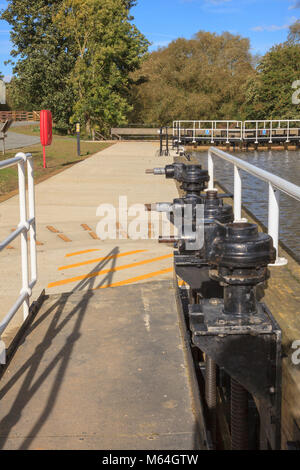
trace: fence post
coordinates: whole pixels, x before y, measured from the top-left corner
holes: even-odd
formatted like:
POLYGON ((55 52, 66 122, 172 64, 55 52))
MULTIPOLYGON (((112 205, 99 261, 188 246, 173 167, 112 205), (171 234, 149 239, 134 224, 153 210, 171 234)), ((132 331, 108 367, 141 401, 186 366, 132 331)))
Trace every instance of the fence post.
POLYGON ((166 127, 166 156, 170 155, 169 154, 169 138, 168 129, 170 128, 166 127))
MULTIPOLYGON (((22 271, 22 288, 21 293, 26 295, 23 305, 23 317, 25 321, 28 316, 29 312, 29 289, 28 266, 28 233, 26 229, 23 229, 21 235, 21 249, 22 271)), ((19 194, 20 214, 20 225, 27 226, 26 207, 26 193, 25 170, 25 164, 24 160, 18 163, 19 194)))
POLYGON ((210 179, 208 183, 208 190, 213 190, 214 188, 214 163, 211 150, 209 150, 208 153, 208 172, 210 179))
POLYGON ((27 163, 28 185, 28 200, 29 220, 33 220, 30 226, 30 247, 31 269, 31 277, 30 288, 32 289, 36 283, 37 279, 37 264, 36 241, 36 231, 35 208, 35 198, 34 177, 34 173, 33 162, 32 158, 28 158, 27 163))
POLYGON ((241 222, 247 222, 247 219, 243 218, 242 217, 242 181, 239 168, 235 164, 234 167, 234 220, 236 223, 241 222))
POLYGON ((282 266, 287 264, 287 259, 279 257, 278 249, 279 245, 279 228, 280 206, 280 191, 273 187, 274 186, 269 182, 269 196, 268 219, 268 233, 273 239, 273 244, 276 250, 276 260, 274 265, 278 266, 282 266))
POLYGON ((160 156, 162 156, 163 152, 163 143, 162 138, 163 138, 162 134, 163 130, 161 126, 160 128, 160 156))

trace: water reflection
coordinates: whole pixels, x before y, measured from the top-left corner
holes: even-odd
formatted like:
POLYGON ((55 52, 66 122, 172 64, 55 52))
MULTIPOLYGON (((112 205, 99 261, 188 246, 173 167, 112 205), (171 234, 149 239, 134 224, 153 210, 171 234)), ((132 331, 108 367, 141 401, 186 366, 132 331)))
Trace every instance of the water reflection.
MULTIPOLYGON (((232 154, 252 164, 266 170, 300 186, 300 151, 250 151, 246 153, 236 152, 232 154)), ((300 244, 299 240, 300 232, 300 203, 281 192, 280 203, 280 239, 300 258, 300 244)), ((260 220, 267 226, 268 212, 268 184, 242 171, 241 173, 243 181, 243 204, 260 220)), ((229 163, 215 157, 215 177, 225 186, 228 191, 233 192, 233 166, 229 163)), ((194 152, 193 155, 199 158, 204 167, 207 168, 207 152, 194 152)))

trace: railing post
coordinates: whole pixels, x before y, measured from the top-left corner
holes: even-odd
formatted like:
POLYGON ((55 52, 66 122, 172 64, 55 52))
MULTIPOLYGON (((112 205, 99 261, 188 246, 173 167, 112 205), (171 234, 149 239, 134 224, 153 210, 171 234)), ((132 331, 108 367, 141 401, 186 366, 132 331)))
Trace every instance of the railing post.
POLYGON ((166 127, 166 156, 170 155, 169 154, 169 138, 168 131, 168 127, 166 127))
POLYGON ((160 129, 160 156, 164 155, 163 154, 163 134, 162 136, 163 132, 163 128, 161 126, 160 129))
POLYGON ((258 144, 258 123, 256 120, 256 137, 255 144, 258 144))
POLYGON ((272 143, 272 135, 273 125, 272 127, 273 122, 271 120, 270 123, 270 138, 269 143, 272 143))
POLYGON ((211 150, 208 150, 208 172, 210 179, 208 183, 208 190, 213 190, 214 188, 214 163, 211 150))
POLYGON ((240 222, 242 219, 242 184, 240 172, 237 166, 235 164, 234 167, 234 214, 235 222, 240 222))
POLYGON ((278 249, 279 245, 279 228, 280 206, 280 191, 273 187, 274 186, 269 182, 269 197, 268 220, 268 233, 273 239, 273 244, 276 250, 276 260, 274 264, 276 266, 282 266, 287 264, 287 259, 279 257, 278 249))
POLYGON ((37 264, 36 241, 36 230, 35 207, 35 198, 34 177, 33 158, 28 158, 27 163, 28 185, 28 202, 29 216, 29 220, 33 220, 30 226, 30 247, 31 269, 31 275, 30 288, 33 288, 37 280, 37 264))
POLYGON ((290 132, 290 122, 288 119, 287 124, 287 138, 286 143, 289 143, 290 142, 289 138, 290 132))
POLYGON ((229 141, 229 123, 227 120, 227 138, 226 142, 228 145, 229 141))
MULTIPOLYGON (((23 304, 23 317, 25 321, 28 316, 29 312, 29 287, 28 264, 28 233, 26 229, 24 229, 21 234, 21 249, 22 271, 22 288, 21 293, 26 294, 26 297, 23 304)), ((25 162, 21 160, 18 164, 19 193, 20 215, 20 225, 27 226, 26 207, 26 193, 25 170, 25 162)))
POLYGON ((196 124, 196 123, 197 122, 193 121, 193 141, 194 145, 196 142, 195 138, 196 132, 196 128, 195 130, 196 124))
POLYGON ((216 127, 214 122, 212 122, 212 128, 211 141, 212 145, 214 142, 214 131, 215 127, 216 127))

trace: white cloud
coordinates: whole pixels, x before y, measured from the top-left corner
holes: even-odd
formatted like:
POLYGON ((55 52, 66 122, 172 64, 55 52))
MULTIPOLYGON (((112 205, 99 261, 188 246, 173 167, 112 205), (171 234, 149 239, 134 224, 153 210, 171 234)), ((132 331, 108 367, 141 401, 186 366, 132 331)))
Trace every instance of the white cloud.
POLYGON ((289 19, 289 20, 286 24, 280 25, 261 25, 251 28, 252 31, 259 32, 265 32, 263 31, 269 32, 273 32, 287 29, 291 26, 290 25, 294 23, 297 19, 296 17, 293 17, 289 19))
POLYGON ((300 1, 297 1, 295 4, 290 6, 289 9, 290 10, 300 8, 300 1))

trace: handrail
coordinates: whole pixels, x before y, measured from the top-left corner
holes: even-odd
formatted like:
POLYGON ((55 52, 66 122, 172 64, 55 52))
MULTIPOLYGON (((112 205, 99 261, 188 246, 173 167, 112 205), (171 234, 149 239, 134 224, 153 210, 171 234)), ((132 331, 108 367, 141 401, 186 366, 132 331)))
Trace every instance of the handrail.
POLYGON ((212 144, 216 140, 223 140, 226 136, 226 142, 229 143, 229 138, 241 141, 243 134, 243 125, 242 121, 232 120, 180 120, 173 122, 173 138, 178 137, 178 142, 181 143, 181 137, 192 140, 192 143, 196 143, 196 138, 200 136, 202 140, 210 140, 212 144), (225 136, 219 136, 220 131, 226 134, 225 136), (190 136, 186 135, 186 132, 193 134, 190 136), (231 123, 235 125, 235 127, 230 127, 231 123), (223 127, 218 127, 219 124, 223 127), (189 127, 190 124, 193 127, 189 127))
POLYGON ((209 140, 213 145, 215 141, 224 141, 226 138, 226 145, 233 141, 247 142, 254 141, 256 145, 261 141, 267 141, 271 144, 275 141, 285 141, 287 144, 293 140, 299 141, 300 137, 300 119, 292 119, 270 120, 266 119, 264 120, 249 120, 245 121, 229 120, 181 120, 173 121, 173 139, 176 139, 179 144, 183 141, 191 141, 196 144, 197 139, 202 140, 209 140))
POLYGON ((232 164, 234 168, 234 210, 235 222, 243 221, 242 216, 242 181, 240 169, 269 184, 268 224, 268 233, 272 236, 275 247, 277 251, 277 257, 275 265, 280 266, 287 264, 287 260, 278 256, 279 234, 279 218, 280 208, 279 199, 280 191, 297 200, 300 201, 300 187, 284 179, 233 156, 215 147, 211 147, 208 152, 208 170, 210 178, 208 186, 209 190, 214 189, 214 162, 213 157, 216 156, 232 164))
POLYGON ((252 120, 244 121, 243 126, 243 140, 253 140, 255 137, 255 143, 258 144, 259 140, 264 140, 269 137, 269 143, 271 143, 275 140, 282 140, 282 138, 286 138, 286 143, 290 143, 290 138, 295 138, 297 139, 300 135, 300 119, 288 119, 286 120, 252 120), (277 134, 279 130, 280 134, 277 134))
POLYGON ((18 169, 19 193, 20 221, 18 228, 8 236, 5 240, 0 243, 0 252, 14 240, 19 236, 21 237, 21 258, 22 280, 22 288, 19 296, 17 300, 4 318, 0 323, 0 340, 3 333, 20 307, 23 305, 23 317, 25 321, 29 313, 29 300, 32 294, 32 290, 37 281, 36 233, 35 201, 34 184, 34 173, 32 155, 30 154, 18 153, 14 158, 8 159, 0 162, 0 169, 8 168, 17 165, 18 169), (28 231, 30 236, 30 282, 29 279, 28 239, 28 238, 28 231), (25 165, 27 169, 28 199, 28 211, 26 204, 26 174, 25 165))

